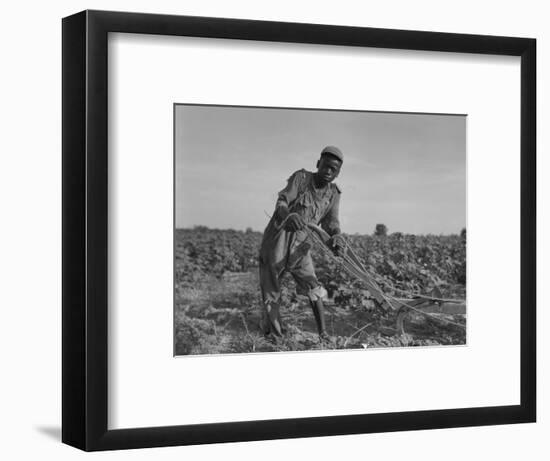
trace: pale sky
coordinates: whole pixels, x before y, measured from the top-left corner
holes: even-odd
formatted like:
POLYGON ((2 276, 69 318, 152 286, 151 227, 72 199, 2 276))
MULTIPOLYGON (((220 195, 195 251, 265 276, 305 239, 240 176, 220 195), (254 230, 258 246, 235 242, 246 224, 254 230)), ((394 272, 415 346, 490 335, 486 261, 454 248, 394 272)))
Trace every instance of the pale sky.
POLYGON ((340 223, 344 233, 372 234, 377 223, 384 223, 390 232, 422 234, 442 234, 459 233, 466 224, 466 116, 264 108, 176 105, 175 110, 175 200, 176 228, 200 225, 216 228, 251 229, 263 231, 273 210, 277 195, 293 172, 302 168, 313 172, 321 150, 327 145, 336 145, 344 152, 344 162, 339 176, 335 181, 341 189, 340 223))

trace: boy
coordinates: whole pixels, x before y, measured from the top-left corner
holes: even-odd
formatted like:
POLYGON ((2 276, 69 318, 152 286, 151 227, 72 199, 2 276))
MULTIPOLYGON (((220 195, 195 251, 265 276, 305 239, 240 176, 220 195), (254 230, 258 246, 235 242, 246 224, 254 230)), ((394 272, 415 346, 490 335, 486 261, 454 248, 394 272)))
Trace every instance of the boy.
POLYGON ((308 223, 319 224, 331 237, 330 244, 337 255, 342 254, 345 244, 341 234, 338 212, 341 191, 333 182, 339 174, 343 161, 343 154, 336 146, 326 146, 316 164, 317 172, 310 172, 302 169, 291 175, 285 188, 279 192, 274 214, 264 232, 259 259, 260 281, 263 305, 262 327, 265 335, 282 336, 285 331, 281 323, 280 310, 281 295, 280 290, 280 280, 285 271, 289 271, 297 284, 297 293, 307 296, 313 311, 321 341, 327 339, 324 315, 323 299, 328 294, 316 277, 310 252, 311 244, 308 240, 305 228, 308 223))

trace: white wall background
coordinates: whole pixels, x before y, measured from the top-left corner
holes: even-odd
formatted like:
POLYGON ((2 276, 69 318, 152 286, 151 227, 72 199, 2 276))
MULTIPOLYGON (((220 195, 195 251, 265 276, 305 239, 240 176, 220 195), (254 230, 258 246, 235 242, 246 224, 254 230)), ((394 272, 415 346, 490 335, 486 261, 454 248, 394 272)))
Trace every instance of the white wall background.
MULTIPOLYGON (((547 237, 549 213, 545 203, 550 193, 550 187, 544 179, 550 172, 550 164, 543 154, 550 148, 548 136, 544 129, 550 121, 547 83, 550 79, 548 60, 550 49, 550 18, 544 2, 463 1, 455 3, 422 0, 375 2, 282 0, 269 2, 208 0, 180 2, 158 1, 74 1, 62 0, 53 4, 24 1, 3 5, 1 29, 2 67, 0 74, 0 108, 2 132, 0 139, 0 209, 3 217, 0 232, 0 305, 3 316, 0 337, 2 378, 0 382, 0 453, 3 459, 79 459, 85 456, 97 456, 107 459, 218 459, 301 459, 332 460, 336 458, 459 460, 488 457, 505 460, 524 458, 534 460, 548 459, 550 451, 545 435, 550 431, 550 404, 546 392, 550 378, 547 356, 550 344, 545 334, 548 316, 543 310, 550 292, 544 285, 548 270, 550 251, 547 237), (539 275, 538 343, 539 415, 537 424, 367 435, 142 450, 88 455, 60 443, 61 319, 61 18, 86 8, 228 17, 471 33, 533 37, 538 39, 538 81, 539 275)), ((498 315, 495 311, 495 324, 498 328, 498 315)))

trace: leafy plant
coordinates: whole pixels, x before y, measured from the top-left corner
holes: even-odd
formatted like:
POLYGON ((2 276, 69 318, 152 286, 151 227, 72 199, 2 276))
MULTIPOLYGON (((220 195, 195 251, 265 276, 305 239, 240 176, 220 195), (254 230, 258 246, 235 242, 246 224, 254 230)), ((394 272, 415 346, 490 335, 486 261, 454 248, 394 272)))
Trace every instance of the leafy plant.
MULTIPOLYGON (((282 279, 283 315, 291 333, 281 344, 273 344, 264 339, 259 328, 261 307, 258 277, 258 258, 262 234, 249 228, 245 231, 212 229, 202 226, 191 229, 176 229, 175 248, 176 350, 178 354, 299 350, 315 348, 359 348, 440 344, 462 344, 466 340, 463 334, 448 331, 425 322, 418 323, 416 335, 411 341, 389 337, 381 333, 394 320, 390 314, 379 308, 371 295, 360 282, 352 278, 331 258, 319 251, 312 251, 317 277, 326 288, 330 298, 327 325, 332 326, 330 343, 318 344, 315 326, 306 300, 296 295, 294 283, 290 275, 282 279), (372 325, 357 333, 367 322, 372 325)), ((375 278, 385 293, 398 297, 408 297, 412 294, 427 294, 435 292, 446 298, 466 298, 466 237, 465 230, 459 235, 416 235, 397 233, 388 234, 384 225, 385 233, 380 228, 380 235, 346 235, 346 239, 368 270, 375 278)))

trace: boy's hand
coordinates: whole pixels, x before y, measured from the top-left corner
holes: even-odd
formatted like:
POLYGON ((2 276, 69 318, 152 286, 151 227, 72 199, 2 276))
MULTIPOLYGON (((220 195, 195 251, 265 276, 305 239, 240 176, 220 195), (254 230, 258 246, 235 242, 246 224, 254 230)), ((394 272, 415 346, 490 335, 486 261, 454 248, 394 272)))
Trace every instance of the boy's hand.
POLYGON ((285 206, 279 206, 276 210, 276 214, 277 220, 279 223, 281 222, 288 216, 289 212, 288 208, 285 206))
POLYGON ((288 218, 285 225, 285 229, 288 231, 295 232, 304 228, 306 224, 302 217, 300 215, 296 214, 291 214, 288 218))
POLYGON ((337 234, 332 236, 328 243, 332 249, 335 255, 340 257, 345 255, 346 247, 346 243, 343 236, 341 234, 337 234))

